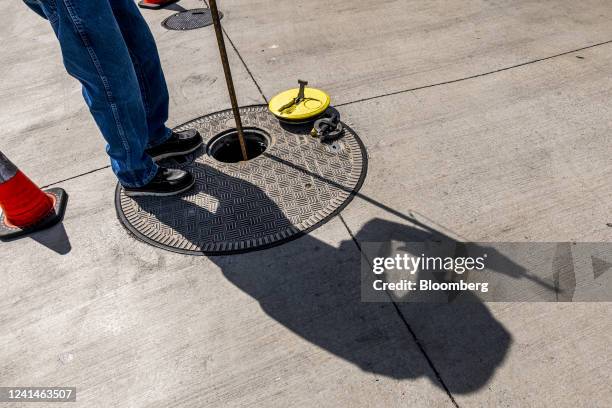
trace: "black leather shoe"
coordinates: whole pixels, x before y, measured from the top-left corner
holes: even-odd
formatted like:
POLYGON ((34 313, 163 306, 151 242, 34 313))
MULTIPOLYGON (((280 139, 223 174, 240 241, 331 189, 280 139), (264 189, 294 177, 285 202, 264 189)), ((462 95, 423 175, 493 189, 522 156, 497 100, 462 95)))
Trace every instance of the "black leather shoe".
POLYGON ((145 196, 171 196, 180 194, 192 188, 195 183, 195 179, 192 174, 182 170, 160 167, 154 178, 146 185, 142 187, 124 187, 125 194, 130 197, 145 196))
POLYGON ((198 149, 203 143, 202 137, 197 130, 192 129, 180 132, 173 132, 170 138, 160 145, 147 149, 146 153, 150 155, 154 160, 158 161, 166 158, 184 155, 188 154, 198 149))

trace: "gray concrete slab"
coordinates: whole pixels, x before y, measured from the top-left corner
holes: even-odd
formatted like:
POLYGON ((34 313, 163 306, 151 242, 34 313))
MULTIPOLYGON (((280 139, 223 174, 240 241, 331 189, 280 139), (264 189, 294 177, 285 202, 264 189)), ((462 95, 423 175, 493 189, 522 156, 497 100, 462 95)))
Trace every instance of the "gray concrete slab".
MULTIPOLYGON (((78 82, 66 74, 57 42, 48 23, 31 11, 20 1, 6 3, 0 17, 0 35, 4 40, 0 51, 3 79, 0 85, 0 118, 3 133, 0 137, 0 149, 41 186, 71 177, 109 164, 104 148, 105 144, 82 99, 78 82)), ((177 12, 173 10, 145 11, 144 14, 156 38, 171 95, 169 126, 181 124, 198 116, 229 108, 229 102, 213 28, 181 32, 165 30, 160 23, 166 17, 177 12)), ((262 103, 262 98, 236 54, 230 48, 228 52, 233 69, 239 102, 244 105, 262 103)), ((202 5, 199 1, 181 2, 185 8, 195 8, 202 5)))
POLYGON ((225 28, 268 97, 295 85, 298 77, 330 92, 336 104, 483 73, 612 39, 612 10, 605 0, 590 0, 579 2, 568 0, 535 1, 531 0, 507 1, 472 0, 459 2, 404 0, 378 1, 361 0, 333 2, 321 0, 290 2, 224 0, 220 6, 226 14, 225 28))
MULTIPOLYGON (((612 241, 612 229, 608 225, 612 208, 612 169, 609 158, 612 147, 610 132, 612 77, 606 74, 612 65, 612 44, 481 78, 342 107, 343 118, 360 134, 366 138, 370 156, 370 172, 362 193, 402 212, 415 211, 449 228, 460 236, 472 241, 612 241)), ((379 213, 376 207, 353 205, 345 216, 353 229, 379 213)))
MULTIPOLYGON (((612 78, 606 74, 612 66, 612 44, 481 78, 341 107, 341 113, 357 132, 366 136, 370 157, 370 173, 359 198, 341 214, 357 241, 415 240, 439 232, 457 240, 484 241, 557 241, 612 242, 610 223, 612 191, 609 154, 612 150, 609 101, 612 96, 612 78)), ((609 350, 612 341, 611 304, 515 304, 433 305, 401 304, 401 311, 460 406, 607 406, 612 399, 608 384, 612 379, 612 367, 609 350)))
POLYGON ((107 169, 62 184, 72 195, 64 224, 20 241, 2 243, 0 303, 0 384, 60 384, 78 387, 78 407, 155 406, 163 407, 274 406, 452 406, 450 400, 392 305, 364 304, 359 299, 359 250, 337 218, 312 234, 281 247, 245 255, 212 258, 183 256, 152 248, 129 237, 115 218, 112 200, 113 174, 107 169))
MULTIPOLYGON (((79 387, 79 406, 452 406, 452 402, 413 339, 414 334, 459 406, 608 406, 610 402, 612 323, 610 304, 541 304, 399 305, 405 323, 391 306, 359 303, 359 252, 338 218, 307 237, 275 249, 228 258, 195 258, 166 253, 132 240, 116 221, 112 202, 113 176, 108 169, 62 183, 72 196, 64 225, 19 241, 0 244, 0 326, 0 384, 33 385, 65 384, 79 387)), ((341 106, 342 117, 362 135, 370 153, 369 175, 360 196, 341 215, 357 242, 422 236, 432 229, 454 238, 481 241, 611 241, 610 124, 612 45, 605 45, 472 80, 341 106)), ((224 0, 225 27, 268 97, 302 77, 330 91, 336 102, 342 103, 491 71, 612 39, 611 9, 605 1, 560 1, 370 2, 284 2, 224 0)), ((41 185, 106 165, 102 141, 80 98, 78 85, 63 72, 57 47, 45 22, 17 2, 7 5, 0 17, 4 79, 0 86, 0 118, 5 125, 0 147, 41 185)), ((228 107, 212 29, 175 33, 164 31, 158 24, 174 10, 144 13, 155 34, 171 88, 173 124, 228 107)), ((234 52, 230 52, 241 104, 260 103, 259 94, 234 52)), ((193 0, 179 3, 187 9, 201 5, 193 0)))

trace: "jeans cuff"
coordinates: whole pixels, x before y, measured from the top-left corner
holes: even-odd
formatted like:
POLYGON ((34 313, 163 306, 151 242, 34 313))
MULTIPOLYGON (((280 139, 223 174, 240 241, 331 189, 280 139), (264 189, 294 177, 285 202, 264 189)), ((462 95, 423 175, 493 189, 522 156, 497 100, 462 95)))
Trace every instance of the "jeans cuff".
POLYGON ((146 148, 149 149, 160 145, 165 142, 170 138, 172 134, 172 130, 168 128, 164 128, 166 133, 162 138, 158 138, 154 144, 149 143, 146 148))
POLYGON ((141 183, 129 183, 121 182, 121 185, 125 187, 132 188, 137 188, 142 187, 148 184, 156 175, 159 169, 159 167, 157 164, 153 163, 153 168, 152 166, 151 170, 143 180, 145 180, 141 183))

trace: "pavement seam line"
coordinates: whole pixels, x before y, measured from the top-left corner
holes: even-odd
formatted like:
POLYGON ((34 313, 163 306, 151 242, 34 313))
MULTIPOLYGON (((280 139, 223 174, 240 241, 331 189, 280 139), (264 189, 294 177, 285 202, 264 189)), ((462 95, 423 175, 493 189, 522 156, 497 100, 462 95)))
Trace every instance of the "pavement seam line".
POLYGON ((334 105, 340 107, 387 97, 434 87, 456 83, 481 77, 487 76, 525 66, 556 58, 574 53, 604 45, 611 44, 612 40, 602 42, 598 43, 572 50, 545 57, 540 58, 490 71, 456 79, 402 90, 390 92, 391 93, 382 94, 334 105))
POLYGON ((40 187, 42 189, 50 187, 55 185, 61 183, 79 178, 80 177, 84 176, 103 170, 107 169, 111 167, 112 166, 109 165, 102 167, 91 170, 68 178, 57 181, 54 182, 40 187))
MULTIPOLYGON (((246 62, 242 56, 223 25, 221 26, 222 30, 225 36, 229 42, 232 48, 237 55, 248 74, 258 90, 265 103, 268 104, 268 100, 259 84, 255 78, 252 72, 246 63, 246 62)), ((208 1, 202 0, 205 5, 209 8, 208 1)))
MULTIPOLYGON (((398 306, 391 296, 388 291, 384 290, 394 306, 395 311, 397 313, 416 344, 418 348, 425 358, 429 366, 446 393, 455 408, 460 408, 449 389, 442 378, 440 373, 434 364, 432 359, 428 355, 424 347, 407 321, 398 306)), ((367 257, 352 231, 342 216, 342 214, 337 214, 340 220, 346 229, 350 237, 357 247, 362 257, 364 257, 369 264, 369 261, 367 257)))

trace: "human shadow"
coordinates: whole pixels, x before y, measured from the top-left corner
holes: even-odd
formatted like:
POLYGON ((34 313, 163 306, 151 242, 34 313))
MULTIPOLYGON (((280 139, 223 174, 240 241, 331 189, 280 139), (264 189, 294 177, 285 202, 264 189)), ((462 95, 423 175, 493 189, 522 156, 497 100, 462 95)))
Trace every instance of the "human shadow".
MULTIPOLYGON (((324 238, 306 235, 281 247, 231 256, 210 256, 211 260, 220 267, 224 276, 238 288, 258 301, 263 311, 274 320, 312 344, 369 372, 397 379, 415 379, 425 376, 440 388, 439 375, 450 393, 472 393, 484 386, 504 359, 512 342, 511 334, 498 322, 485 305, 475 298, 470 302, 458 304, 398 303, 368 303, 361 300, 361 262, 365 260, 356 243, 365 241, 384 242, 392 239, 407 242, 451 240, 447 236, 433 229, 426 230, 406 224, 377 219, 367 221, 353 239, 347 239, 346 229, 339 224, 330 223, 324 238), (339 243, 331 237, 343 239, 339 243)), ((240 219, 243 215, 231 208, 233 204, 226 195, 217 195, 218 206, 214 214, 190 201, 189 197, 199 194, 215 195, 219 184, 246 191, 250 197, 258 197, 256 205, 249 207, 250 212, 261 208, 274 209, 279 228, 291 224, 280 208, 257 186, 198 163, 192 163, 189 168, 198 178, 196 188, 185 197, 169 200, 168 206, 177 205, 171 200, 181 200, 193 213, 202 214, 192 219, 212 223, 217 214, 233 214, 240 219)), ((141 206, 155 215, 159 220, 189 238, 199 226, 180 222, 156 205, 142 199, 141 206)), ((507 269, 498 272, 520 276, 521 268, 508 260, 507 269)))

